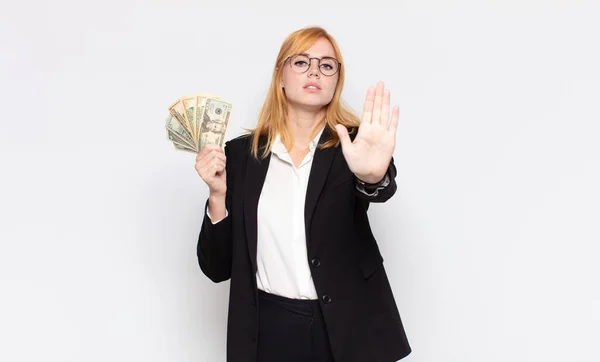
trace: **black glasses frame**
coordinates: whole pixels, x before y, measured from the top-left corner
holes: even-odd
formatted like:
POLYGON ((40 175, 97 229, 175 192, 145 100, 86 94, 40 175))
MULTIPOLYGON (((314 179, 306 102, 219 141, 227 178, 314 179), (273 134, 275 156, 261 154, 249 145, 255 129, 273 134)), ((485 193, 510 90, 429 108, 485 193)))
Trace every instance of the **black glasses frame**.
POLYGON ((314 57, 308 57, 307 55, 303 54, 294 54, 288 57, 287 57, 284 63, 289 61, 290 68, 295 72, 298 74, 302 74, 307 72, 310 68, 313 59, 319 60, 318 61, 318 69, 321 74, 328 77, 333 76, 339 72, 343 63, 339 62, 340 61, 333 57, 328 57, 328 56, 320 58, 314 57), (291 60, 293 58, 297 56, 304 56, 308 58, 309 65, 308 66, 306 70, 302 72, 298 72, 293 68, 291 60), (322 59, 329 59, 333 60, 338 64, 336 72, 330 75, 324 74, 320 67, 322 59))

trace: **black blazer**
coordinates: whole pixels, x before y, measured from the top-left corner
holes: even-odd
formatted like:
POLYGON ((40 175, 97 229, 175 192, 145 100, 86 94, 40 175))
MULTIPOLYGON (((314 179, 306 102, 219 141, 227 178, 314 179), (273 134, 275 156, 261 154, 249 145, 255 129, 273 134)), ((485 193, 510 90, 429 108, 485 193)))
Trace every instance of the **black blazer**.
MULTIPOLYGON (((383 264, 383 259, 369 225, 367 211, 370 202, 386 202, 395 192, 397 187, 395 182, 396 170, 392 159, 388 171, 392 182, 376 196, 370 197, 358 191, 355 186, 355 178, 347 165, 340 146, 323 150, 316 148, 308 183, 305 205, 305 219, 307 250, 306 262, 310 265, 313 279, 324 316, 335 362, 395 362, 408 355, 411 351, 383 264)), ((207 200, 197 247, 199 265, 203 273, 215 283, 231 279, 227 327, 227 362, 256 362, 258 329, 258 291, 256 282, 257 226, 257 206, 271 157, 258 161, 250 155, 251 138, 246 134, 228 142, 225 146, 227 183, 226 205, 229 215, 214 226, 206 214, 207 200)), ((332 135, 326 126, 318 143, 326 141, 332 135)), ((266 138, 261 137, 261 145, 266 145, 266 138)))

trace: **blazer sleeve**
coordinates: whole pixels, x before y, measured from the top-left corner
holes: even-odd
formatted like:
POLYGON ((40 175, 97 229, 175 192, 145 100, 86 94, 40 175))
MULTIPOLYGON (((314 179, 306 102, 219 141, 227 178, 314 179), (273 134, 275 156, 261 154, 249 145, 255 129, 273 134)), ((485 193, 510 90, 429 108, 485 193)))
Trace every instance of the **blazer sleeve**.
POLYGON ((357 182, 356 177, 355 178, 355 194, 358 198, 368 202, 377 202, 382 203, 390 199, 395 193, 397 189, 397 185, 395 179, 397 173, 393 157, 392 157, 385 176, 389 181, 386 185, 379 187, 374 190, 370 190, 365 188, 357 182))
POLYGON ((197 245, 197 254, 199 265, 203 273, 211 280, 216 283, 228 280, 231 276, 232 254, 232 233, 231 196, 233 188, 234 178, 233 162, 230 157, 230 148, 227 144, 225 148, 226 162, 226 177, 227 187, 225 204, 226 203, 227 216, 223 219, 213 224, 207 213, 208 205, 208 199, 205 203, 204 208, 204 214, 197 245))

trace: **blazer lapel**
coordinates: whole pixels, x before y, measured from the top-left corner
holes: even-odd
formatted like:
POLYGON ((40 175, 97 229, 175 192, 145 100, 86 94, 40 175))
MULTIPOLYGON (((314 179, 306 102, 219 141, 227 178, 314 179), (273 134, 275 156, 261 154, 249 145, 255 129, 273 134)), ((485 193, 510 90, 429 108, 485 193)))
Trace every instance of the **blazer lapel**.
MULTIPOLYGON (((248 157, 244 181, 245 189, 243 200, 244 200, 244 221, 249 254, 254 274, 257 270, 257 208, 271 158, 270 152, 265 159, 256 160, 249 153, 248 157)), ((313 213, 320 195, 322 189, 326 181, 337 149, 333 147, 323 150, 316 148, 308 182, 305 203, 305 228, 307 244, 310 242, 309 232, 313 213)), ((330 139, 331 135, 329 128, 326 126, 319 140, 319 145, 330 139)), ((260 138, 260 149, 266 145, 266 136, 260 138)))
MULTIPOLYGON (((248 157, 244 183, 245 183, 244 202, 244 219, 246 235, 246 239, 248 243, 248 250, 254 274, 257 270, 257 210, 259 199, 264 183, 270 160, 270 152, 265 159, 256 160, 249 152, 248 157)), ((259 150, 266 145, 266 136, 261 136, 260 141, 259 150)))
MULTIPOLYGON (((309 232, 313 214, 315 208, 323 187, 328 176, 334 157, 336 150, 335 146, 323 150, 316 148, 308 182, 305 203, 305 232, 307 243, 307 249, 310 244, 311 240, 309 232)), ((331 138, 331 133, 327 124, 320 138, 319 145, 325 142, 331 138)))

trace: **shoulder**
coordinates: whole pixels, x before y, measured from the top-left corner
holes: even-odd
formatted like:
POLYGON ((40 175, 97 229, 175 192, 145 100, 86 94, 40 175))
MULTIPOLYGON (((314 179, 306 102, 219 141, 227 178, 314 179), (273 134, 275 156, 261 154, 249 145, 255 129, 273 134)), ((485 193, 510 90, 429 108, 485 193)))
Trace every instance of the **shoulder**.
POLYGON ((247 133, 236 137, 226 142, 225 143, 225 150, 228 155, 244 155, 248 153, 251 145, 251 133, 247 133))
POLYGON ((240 135, 226 142, 227 147, 240 147, 240 145, 248 144, 248 142, 250 142, 251 137, 251 133, 246 133, 241 135, 240 135))

